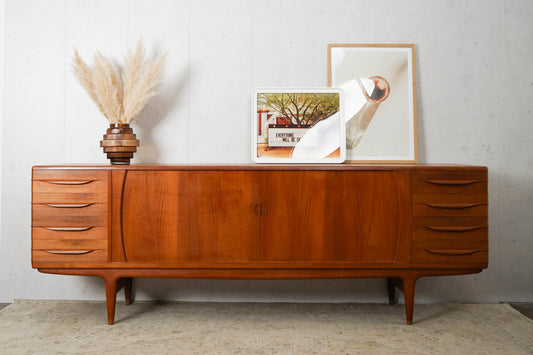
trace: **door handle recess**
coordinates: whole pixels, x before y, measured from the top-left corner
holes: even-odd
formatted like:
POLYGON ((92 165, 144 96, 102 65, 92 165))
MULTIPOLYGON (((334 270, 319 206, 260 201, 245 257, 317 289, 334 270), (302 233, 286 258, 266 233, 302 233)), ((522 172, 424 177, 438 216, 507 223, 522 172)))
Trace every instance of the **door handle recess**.
POLYGON ((91 183, 97 180, 81 180, 79 181, 44 181, 47 183, 59 185, 83 185, 91 183))
POLYGON ((474 184, 475 183, 484 182, 484 180, 424 180, 424 182, 437 185, 456 186, 461 186, 474 184))
POLYGON ((92 252, 96 250, 94 249, 90 249, 92 250, 46 250, 45 252, 50 254, 61 255, 82 255, 91 253, 92 252))
POLYGON ((46 229, 53 231, 65 231, 76 232, 85 231, 89 230, 93 228, 92 226, 88 227, 43 227, 46 229))
POLYGON ((483 228, 487 228, 483 226, 453 226, 455 227, 447 226, 425 226, 425 228, 435 231, 450 232, 465 232, 472 231, 483 228))
POLYGON ((442 255, 468 255, 480 252, 484 252, 488 251, 486 249, 466 250, 439 250, 425 249, 425 251, 426 251, 433 254, 442 255))
POLYGON ((425 203, 425 205, 433 208, 446 209, 466 209, 479 206, 484 205, 483 203, 475 203, 455 204, 443 204, 425 203))
POLYGON ((43 204, 49 207, 56 208, 82 208, 91 206, 94 203, 91 203, 87 204, 43 204))

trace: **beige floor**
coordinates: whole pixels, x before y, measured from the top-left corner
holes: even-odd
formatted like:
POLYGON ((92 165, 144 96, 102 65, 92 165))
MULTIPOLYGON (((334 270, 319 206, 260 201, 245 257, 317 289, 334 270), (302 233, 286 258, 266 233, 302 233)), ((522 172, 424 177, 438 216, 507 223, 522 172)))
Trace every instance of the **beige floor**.
POLYGON ((384 304, 298 304, 276 303, 148 303, 138 302, 128 306, 118 303, 117 308, 116 325, 106 325, 105 303, 99 302, 44 301, 17 301, 0 311, 0 354, 43 354, 56 353, 81 354, 300 354, 533 354, 533 321, 506 304, 432 304, 415 306, 415 325, 405 326, 403 306, 399 305, 391 306, 384 304))

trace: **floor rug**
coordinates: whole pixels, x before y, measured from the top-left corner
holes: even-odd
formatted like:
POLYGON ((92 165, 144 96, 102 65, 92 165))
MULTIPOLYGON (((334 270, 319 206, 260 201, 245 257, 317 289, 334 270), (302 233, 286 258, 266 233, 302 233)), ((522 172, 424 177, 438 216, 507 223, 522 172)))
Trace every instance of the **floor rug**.
POLYGON ((107 325, 105 302, 18 300, 0 311, 0 354, 46 354, 50 353, 83 354, 322 354, 533 354, 533 321, 524 316, 507 304, 429 304, 415 305, 414 325, 405 325, 403 305, 369 304, 238 303, 167 303, 137 302, 128 306, 118 302, 114 326, 107 325))

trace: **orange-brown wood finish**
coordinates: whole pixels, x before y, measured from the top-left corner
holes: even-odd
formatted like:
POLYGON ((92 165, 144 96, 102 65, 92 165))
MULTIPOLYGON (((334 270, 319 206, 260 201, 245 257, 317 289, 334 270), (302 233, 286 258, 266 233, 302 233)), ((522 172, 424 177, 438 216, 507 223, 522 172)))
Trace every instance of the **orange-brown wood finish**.
POLYGON ((32 265, 42 272, 58 274, 100 276, 105 280, 109 324, 113 324, 116 292, 124 285, 128 304, 132 299, 132 281, 133 277, 261 279, 388 277, 389 299, 392 303, 396 286, 405 293, 407 323, 412 324, 416 279, 425 276, 455 275, 479 272, 488 265, 487 169, 483 167, 415 165, 287 165, 188 166, 135 165, 123 166, 33 167, 32 224, 32 265))

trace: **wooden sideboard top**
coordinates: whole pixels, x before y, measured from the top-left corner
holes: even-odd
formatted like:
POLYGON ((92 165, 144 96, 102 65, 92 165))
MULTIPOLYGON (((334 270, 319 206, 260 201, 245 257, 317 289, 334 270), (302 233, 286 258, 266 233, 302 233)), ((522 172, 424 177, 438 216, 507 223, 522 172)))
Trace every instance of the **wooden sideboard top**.
POLYGON ((478 166, 455 164, 379 164, 360 163, 356 164, 143 164, 121 165, 86 165, 80 164, 66 165, 42 165, 34 166, 33 169, 55 169, 59 170, 64 169, 78 169, 82 170, 86 169, 139 170, 238 170, 255 170, 259 171, 264 170, 285 170, 289 171, 320 170, 416 170, 437 170, 441 169, 446 170, 487 170, 486 166, 478 166))

